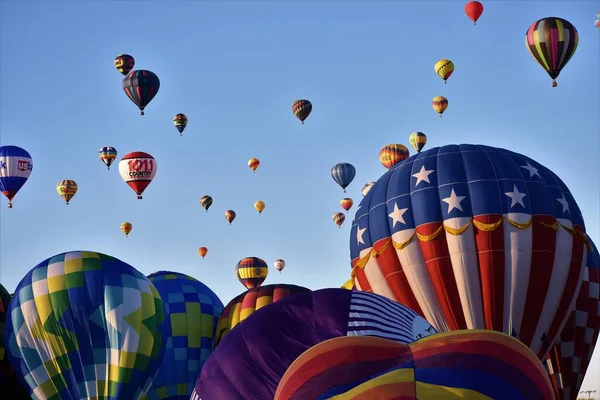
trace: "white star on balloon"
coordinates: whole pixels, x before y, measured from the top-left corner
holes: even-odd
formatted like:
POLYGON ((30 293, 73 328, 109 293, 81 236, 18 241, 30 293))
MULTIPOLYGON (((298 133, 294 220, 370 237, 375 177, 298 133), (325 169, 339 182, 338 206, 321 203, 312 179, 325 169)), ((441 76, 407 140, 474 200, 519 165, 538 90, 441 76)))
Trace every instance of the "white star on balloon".
POLYGON ((452 189, 449 197, 442 199, 442 201, 448 204, 448 209, 447 213, 449 214, 455 208, 461 211, 463 211, 462 207, 460 203, 467 197, 465 196, 457 196, 454 190, 452 189))
POLYGON ((526 162, 526 165, 521 166, 519 167, 528 170, 530 174, 530 178, 536 175, 540 178, 541 178, 540 173, 539 175, 538 169, 530 165, 529 162, 526 162))
POLYGON ((419 172, 411 175, 417 179, 415 186, 418 186, 420 182, 424 181, 428 183, 432 183, 429 180, 429 175, 431 174, 436 170, 426 170, 424 166, 422 166, 419 172))
POLYGON ((525 193, 520 193, 517 188, 516 185, 513 185, 513 191, 504 193, 507 196, 511 198, 511 208, 515 206, 517 204, 521 204, 524 208, 525 206, 523 199, 526 195, 525 193))
POLYGON ((562 205, 563 209, 562 213, 569 212, 570 215, 569 202, 565 199, 564 194, 561 197, 556 199, 562 205))
POLYGON ((392 213, 388 214, 388 218, 392 218, 393 223, 392 224, 393 229, 398 221, 399 222, 403 224, 406 224, 405 219, 404 221, 403 214, 409 209, 407 208, 398 209, 397 203, 394 203, 394 209, 392 213))
POLYGON ((357 240, 358 244, 365 244, 365 243, 362 236, 364 236, 363 235, 367 229, 368 228, 362 228, 358 227, 357 232, 357 240))

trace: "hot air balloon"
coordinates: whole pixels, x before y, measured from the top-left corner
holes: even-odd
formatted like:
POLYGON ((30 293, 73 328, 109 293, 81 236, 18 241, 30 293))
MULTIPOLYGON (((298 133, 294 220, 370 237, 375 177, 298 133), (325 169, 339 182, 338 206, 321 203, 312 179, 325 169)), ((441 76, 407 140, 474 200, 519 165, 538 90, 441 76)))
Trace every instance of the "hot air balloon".
POLYGON ((408 158, 409 156, 409 150, 404 145, 400 144, 387 144, 380 149, 379 155, 379 159, 382 165, 388 170, 400 162, 408 158))
POLYGON ((68 206, 70 201, 74 197, 78 190, 78 186, 76 182, 72 180, 62 180, 57 183, 56 188, 57 192, 65 201, 68 206))
POLYGON ((99 157, 103 163, 107 166, 108 170, 110 170, 110 167, 114 160, 116 159, 117 155, 117 150, 113 147, 106 146, 106 147, 101 148, 99 151, 99 157))
POLYGON ((281 272, 285 267, 286 264, 284 260, 282 259, 278 259, 274 261, 274 266, 277 271, 281 273, 281 272))
POLYGON ((464 10, 467 16, 473 21, 473 22, 475 26, 478 19, 479 19, 482 14, 484 10, 484 8, 482 4, 478 1, 470 1, 465 4, 465 6, 464 10))
POLYGON ((443 116, 442 115, 447 108, 448 106, 448 99, 443 96, 436 96, 432 101, 432 106, 434 110, 438 113, 441 118, 443 116))
POLYGON ((390 339, 402 343, 409 343, 419 338, 437 333, 429 323, 407 307, 375 294, 341 289, 325 289, 316 291, 308 291, 294 294, 274 302, 251 315, 233 329, 221 340, 213 353, 204 365, 196 383, 195 395, 203 399, 236 399, 273 400, 278 385, 285 372, 295 359, 312 346, 335 337, 346 336, 372 336, 390 339), (252 382, 251 386, 243 382, 252 382))
POLYGON ((121 231, 125 234, 125 235, 127 238, 129 234, 132 230, 133 225, 129 222, 122 222, 120 226, 121 231))
POLYGON ((579 39, 578 33, 575 27, 569 22, 561 18, 555 17, 547 17, 534 22, 527 31, 525 37, 525 44, 528 51, 537 62, 546 71, 553 81, 552 88, 557 86, 556 79, 562 70, 574 54, 577 48, 579 39))
POLYGON ((173 119, 173 121, 174 125, 180 133, 180 136, 182 136, 182 132, 183 132, 187 125, 188 119, 186 115, 181 113, 177 113, 173 119))
POLYGON ((303 125, 305 120, 309 116, 312 110, 312 103, 308 100, 295 100, 292 105, 292 110, 295 116, 300 120, 303 125))
POLYGON ((465 144, 444 146, 425 151, 382 176, 361 203, 350 234, 352 275, 359 290, 373 291, 404 304, 420 313, 439 330, 486 329, 503 332, 519 339, 543 360, 558 336, 581 281, 585 246, 584 224, 579 208, 568 189, 553 172, 530 158, 507 150, 486 146, 465 144))
POLYGON ((137 399, 148 390, 163 359, 166 337, 163 302, 154 285, 141 273, 129 265, 111 256, 89 251, 72 251, 51 257, 31 269, 19 284, 9 307, 6 331, 10 360, 22 382, 26 382, 33 399, 90 399, 94 398, 137 399))
POLYGON ((254 208, 261 214, 262 212, 265 208, 265 204, 264 202, 259 200, 254 203, 254 208))
POLYGON ((552 399, 552 388, 541 364, 530 350, 511 337, 497 332, 481 330, 469 331, 465 330, 430 336, 410 344, 399 343, 385 338, 362 336, 351 337, 345 336, 334 338, 320 343, 307 350, 292 363, 280 381, 274 397, 275 400, 330 399, 461 399, 512 399, 517 400, 552 399))
POLYGON ((284 284, 276 284, 263 286, 251 289, 242 293, 231 300, 223 310, 220 316, 217 324, 216 345, 235 327, 246 319, 253 313, 264 307, 294 294, 311 291, 309 289, 300 286, 284 284))
POLYGON ((165 304, 168 345, 161 365, 149 391, 144 398, 151 399, 189 400, 196 380, 204 363, 214 349, 215 329, 219 316, 223 309, 223 304, 216 294, 208 287, 201 282, 185 274, 167 271, 159 271, 148 276, 149 280, 153 283, 165 304))
POLYGON ((434 70, 438 76, 444 80, 444 83, 446 83, 447 79, 451 76, 454 70, 454 65, 452 61, 444 59, 442 59, 435 63, 434 68, 434 70))
POLYGON ((119 163, 119 172, 122 178, 131 188, 137 195, 137 199, 142 199, 142 194, 155 177, 157 170, 157 164, 155 159, 148 153, 136 151, 126 154, 119 163))
POLYGON ((565 326, 562 330, 558 340, 546 358, 550 379, 556 394, 556 400, 568 400, 577 398, 590 363, 600 330, 600 294, 598 288, 600 284, 600 256, 596 247, 588 237, 588 245, 586 263, 582 284, 576 299, 575 308, 571 313, 565 326))
POLYGON ((212 205, 213 201, 212 197, 208 195, 205 195, 201 197, 200 202, 201 206, 206 210, 207 213, 211 205, 212 205))
POLYGON ((122 83, 123 89, 130 100, 140 108, 140 115, 144 116, 144 109, 156 95, 158 93, 160 86, 159 78, 152 72, 147 70, 133 70, 125 76, 122 83))
POLYGON ((600 28, 600 13, 599 11, 596 15, 595 20, 595 26, 598 28, 600 28))
POLYGON ((225 213, 225 219, 231 224, 236 217, 236 213, 232 210, 227 210, 225 213))
POLYGON ((12 208, 12 200, 28 179, 32 171, 33 167, 32 159, 29 153, 20 147, 8 145, 0 147, 0 191, 8 198, 8 208, 12 208))
POLYGON ((208 249, 205 247, 199 247, 198 249, 198 253, 204 260, 204 258, 207 254, 208 253, 208 249))
POLYGON ((426 144, 427 142, 427 137, 424 133, 420 132, 413 132, 409 137, 409 142, 414 149, 418 152, 420 152, 426 144))
POLYGON ((135 59, 130 55, 126 54, 122 54, 118 56, 117 56, 114 61, 114 65, 117 70, 124 75, 126 75, 133 69, 135 64, 135 59))
POLYGON ((256 157, 255 159, 254 157, 249 159, 248 164, 249 168, 252 169, 252 170, 254 173, 259 166, 260 164, 260 162, 256 157))
POLYGON ((347 212, 350 210, 353 205, 353 200, 350 198, 343 198, 340 202, 341 207, 347 212))
POLYGON ((265 261, 257 257, 246 257, 238 262, 235 268, 235 272, 236 276, 243 286, 249 289, 258 288, 264 281, 268 274, 268 266, 265 261))
POLYGON ((356 174, 356 170, 353 165, 348 163, 343 162, 339 163, 332 167, 331 174, 332 177, 335 182, 342 187, 345 194, 346 188, 353 180, 356 174))
POLYGON ((333 214, 332 219, 336 225, 337 225, 340 229, 343 224, 345 220, 345 216, 343 213, 339 212, 333 214))
POLYGON ((370 182, 369 182, 364 185, 363 186, 361 190, 361 195, 362 193, 363 197, 367 195, 376 182, 372 182, 374 181, 370 182))

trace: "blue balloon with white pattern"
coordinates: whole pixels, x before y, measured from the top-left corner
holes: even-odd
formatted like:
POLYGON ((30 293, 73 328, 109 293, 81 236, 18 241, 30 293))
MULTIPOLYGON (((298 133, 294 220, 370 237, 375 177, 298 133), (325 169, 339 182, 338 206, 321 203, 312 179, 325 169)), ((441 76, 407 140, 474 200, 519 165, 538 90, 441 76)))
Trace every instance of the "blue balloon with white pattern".
POLYGON ((503 332, 519 339, 543 360, 558 336, 568 316, 572 301, 577 294, 586 262, 586 241, 585 226, 580 210, 566 185, 551 170, 528 157, 508 150, 480 145, 461 144, 445 146, 424 151, 399 163, 381 177, 362 200, 356 213, 350 236, 352 275, 356 289, 377 293, 404 304, 422 315, 438 330, 485 329, 503 332))
POLYGON ((331 174, 334 181, 343 189, 344 193, 346 192, 346 187, 348 187, 353 180, 356 174, 356 170, 353 165, 345 162, 340 163, 332 167, 331 174))
POLYGON ((149 280, 153 283, 164 302, 167 327, 166 348, 162 364, 154 381, 144 400, 188 400, 194 388, 195 382, 206 360, 214 350, 216 329, 218 320, 224 307, 217 295, 206 285, 190 276, 181 273, 166 271, 159 271, 148 276, 149 280))
POLYGON ((0 147, 0 190, 8 199, 8 208, 12 208, 12 201, 15 196, 29 178, 33 168, 33 163, 30 154, 24 149, 17 146, 8 145, 0 147))

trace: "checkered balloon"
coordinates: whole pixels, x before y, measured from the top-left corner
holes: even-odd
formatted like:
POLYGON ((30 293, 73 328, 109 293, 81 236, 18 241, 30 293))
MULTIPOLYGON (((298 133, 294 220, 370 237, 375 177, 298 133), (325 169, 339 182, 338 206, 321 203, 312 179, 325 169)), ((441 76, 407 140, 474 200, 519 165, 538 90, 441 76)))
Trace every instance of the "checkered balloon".
POLYGON ((131 266, 111 256, 89 251, 73 251, 54 256, 35 266, 20 282, 9 305, 6 324, 6 334, 9 356, 18 376, 30 390, 31 398, 38 400, 83 399, 113 400, 120 399, 140 400, 150 387, 164 354, 164 305, 156 289, 145 276, 131 266))
POLYGON ((155 286, 165 303, 167 331, 165 356, 156 378, 153 383, 144 400, 188 400, 194 388, 195 382, 205 361, 214 349, 216 325, 223 309, 223 303, 212 290, 198 280, 184 274, 166 271, 160 271, 147 276, 155 286))

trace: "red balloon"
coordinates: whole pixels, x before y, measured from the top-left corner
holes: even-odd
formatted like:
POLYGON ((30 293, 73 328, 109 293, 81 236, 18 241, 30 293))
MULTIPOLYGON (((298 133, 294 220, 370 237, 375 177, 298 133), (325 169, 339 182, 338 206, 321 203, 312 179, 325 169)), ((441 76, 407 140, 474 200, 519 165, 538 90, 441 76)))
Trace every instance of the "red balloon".
POLYGON ((467 3, 466 4, 464 10, 467 15, 474 23, 474 25, 476 25, 476 21, 479 19, 483 12, 484 8, 482 4, 478 1, 471 1, 467 3))

